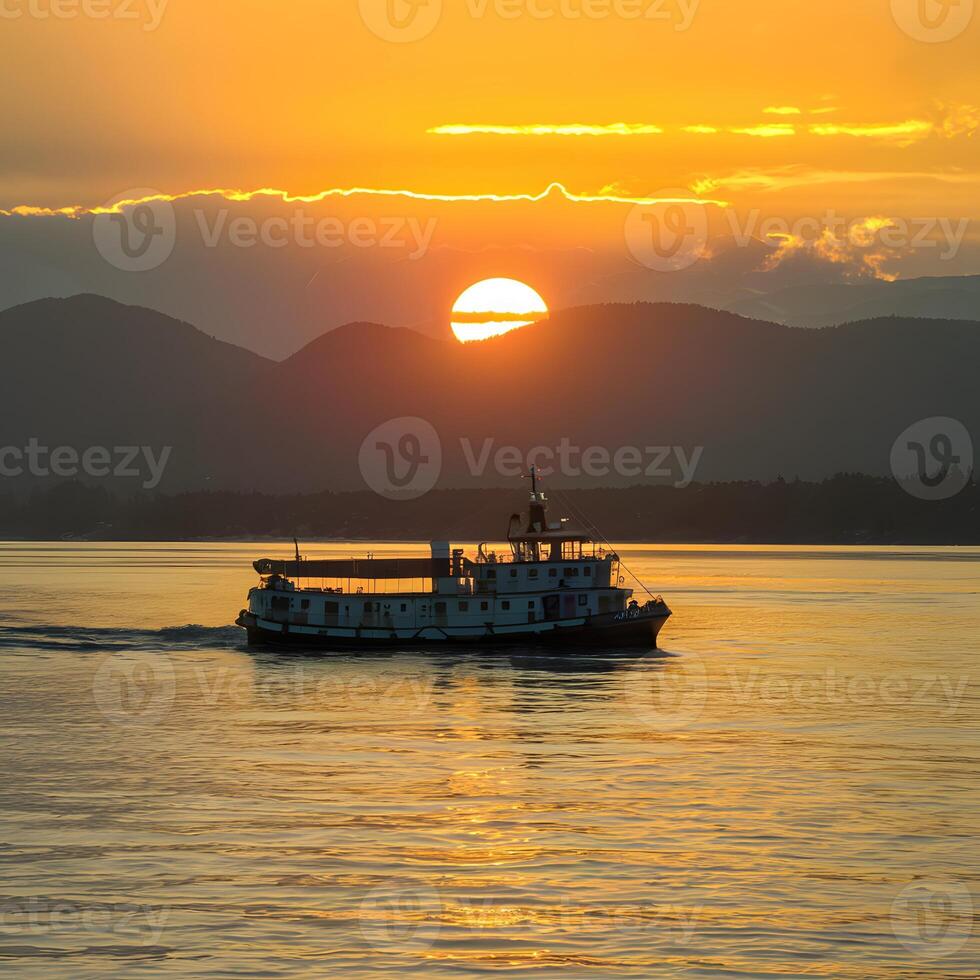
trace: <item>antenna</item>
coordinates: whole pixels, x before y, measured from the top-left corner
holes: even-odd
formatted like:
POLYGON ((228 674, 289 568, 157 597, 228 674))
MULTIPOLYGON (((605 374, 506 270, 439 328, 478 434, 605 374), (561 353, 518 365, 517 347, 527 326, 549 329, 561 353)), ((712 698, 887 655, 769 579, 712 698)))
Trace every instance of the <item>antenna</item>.
POLYGON ((537 492, 536 479, 536 466, 532 465, 530 468, 530 476, 532 484, 532 494, 536 496, 537 492))
POLYGON ((295 555, 295 559, 298 565, 301 560, 299 548, 298 541, 296 537, 294 537, 295 555))

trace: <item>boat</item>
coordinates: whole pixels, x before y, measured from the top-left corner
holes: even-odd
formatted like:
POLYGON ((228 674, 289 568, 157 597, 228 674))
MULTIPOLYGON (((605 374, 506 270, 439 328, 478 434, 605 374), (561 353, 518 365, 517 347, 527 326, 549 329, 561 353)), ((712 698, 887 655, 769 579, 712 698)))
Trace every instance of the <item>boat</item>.
POLYGON ((548 501, 532 469, 530 499, 527 515, 512 514, 507 535, 508 550, 500 553, 481 543, 472 557, 444 541, 431 541, 429 557, 374 557, 325 560, 301 558, 297 543, 293 560, 263 558, 253 562, 261 583, 248 592, 248 604, 235 622, 246 631, 250 645, 284 645, 323 649, 431 647, 446 644, 505 644, 656 648, 659 631, 672 613, 661 596, 652 594, 643 604, 633 598, 633 589, 623 587, 619 554, 597 543, 586 530, 573 526, 567 518, 552 523, 548 518, 548 501))

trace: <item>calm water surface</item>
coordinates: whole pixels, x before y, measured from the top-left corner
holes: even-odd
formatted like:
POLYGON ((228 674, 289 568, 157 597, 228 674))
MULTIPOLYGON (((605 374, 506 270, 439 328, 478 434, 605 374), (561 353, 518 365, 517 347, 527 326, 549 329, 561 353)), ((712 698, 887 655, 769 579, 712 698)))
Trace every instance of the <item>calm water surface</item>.
MULTIPOLYGON (((0 971, 22 977, 187 976, 698 978, 777 977, 977 977, 980 958, 973 906, 980 910, 978 752, 980 741, 980 549, 627 548, 622 557, 675 608, 658 655, 470 651, 302 657, 248 651, 232 623, 252 582, 251 559, 288 554, 288 546, 262 544, 12 544, 0 545, 0 737, 4 762, 0 792, 0 971)), ((303 549, 312 556, 364 554, 365 545, 321 545, 303 549)))

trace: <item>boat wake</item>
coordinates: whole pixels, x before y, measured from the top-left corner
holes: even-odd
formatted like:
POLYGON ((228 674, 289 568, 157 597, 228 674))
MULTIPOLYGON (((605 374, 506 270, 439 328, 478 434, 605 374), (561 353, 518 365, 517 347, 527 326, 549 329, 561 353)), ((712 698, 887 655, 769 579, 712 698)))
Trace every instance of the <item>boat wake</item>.
POLYGON ((153 630, 144 630, 124 628, 96 628, 35 625, 11 627, 0 627, 0 649, 23 648, 38 650, 93 651, 131 650, 214 649, 236 649, 245 647, 245 633, 235 626, 207 627, 192 624, 176 627, 169 627, 153 630))

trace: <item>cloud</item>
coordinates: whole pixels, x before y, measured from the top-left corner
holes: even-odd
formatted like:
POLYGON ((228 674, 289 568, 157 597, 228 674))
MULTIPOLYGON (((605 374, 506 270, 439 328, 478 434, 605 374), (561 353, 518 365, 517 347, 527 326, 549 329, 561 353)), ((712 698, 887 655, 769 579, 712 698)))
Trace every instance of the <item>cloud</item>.
POLYGON ((398 189, 348 188, 333 188, 310 195, 294 195, 280 189, 264 188, 252 191, 225 189, 202 189, 173 194, 160 193, 137 199, 123 199, 109 206, 92 206, 74 205, 55 208, 26 205, 20 205, 9 210, 0 209, 0 216, 13 217, 64 217, 75 219, 88 215, 119 214, 129 207, 158 202, 171 202, 200 197, 220 197, 233 202, 247 202, 260 197, 278 198, 285 203, 318 203, 330 197, 378 196, 383 197, 401 197, 422 201, 444 203, 479 202, 508 203, 536 203, 555 195, 571 203, 597 204, 607 203, 650 206, 661 204, 697 204, 727 207, 728 202, 697 197, 644 197, 602 192, 596 195, 571 193, 562 183, 552 182, 545 190, 537 194, 442 194, 398 189))
POLYGON ((455 136, 480 134, 485 135, 518 136, 617 136, 658 135, 663 133, 663 129, 655 124, 618 122, 607 124, 584 124, 578 123, 560 124, 499 125, 477 124, 450 124, 437 126, 427 130, 427 134, 455 136))
POLYGON ((765 138, 796 136, 796 126, 789 124, 762 124, 748 127, 728 127, 727 132, 731 134, 765 138))
MULTIPOLYGON (((867 138, 904 145, 936 135, 952 138, 963 135, 973 135, 980 127, 980 108, 971 105, 939 106, 937 122, 918 118, 911 118, 895 122, 850 122, 846 123, 812 122, 803 131, 791 122, 767 122, 749 125, 688 124, 673 130, 692 135, 713 135, 721 133, 760 138, 781 138, 799 135, 801 131, 818 138, 833 137, 867 138)), ((650 123, 618 123, 605 124, 574 123, 560 124, 446 124, 427 129, 427 134, 449 136, 489 135, 534 137, 547 136, 619 136, 660 135, 669 131, 662 126, 650 123)), ((763 109, 764 114, 786 117, 803 115, 805 111, 795 106, 769 106, 763 109)), ((810 115, 824 115, 839 111, 836 106, 823 106, 808 110, 810 115)))
POLYGON ((837 136, 864 137, 885 140, 894 140, 902 142, 909 142, 929 136, 934 130, 933 124, 924 120, 909 119, 898 123, 842 124, 831 123, 810 124, 809 133, 818 137, 837 136))
POLYGON ((972 138, 980 127, 980 107, 969 105, 957 105, 948 107, 942 107, 943 118, 938 127, 944 136, 951 138, 965 135, 972 138))
POLYGON ((898 181, 935 182, 957 185, 980 184, 980 172, 950 170, 944 171, 857 171, 823 170, 799 167, 786 167, 768 171, 748 169, 725 175, 704 176, 690 183, 695 194, 708 194, 720 190, 747 190, 780 191, 819 184, 842 184, 881 183, 898 181))
POLYGON ((815 236, 807 238, 797 234, 775 234, 768 236, 778 242, 774 251, 763 264, 763 271, 772 271, 788 264, 812 261, 839 268, 845 279, 858 280, 876 279, 886 281, 893 281, 898 278, 897 274, 887 271, 884 265, 909 253, 910 246, 886 247, 880 236, 882 231, 898 227, 894 220, 880 215, 864 217, 849 223, 839 232, 836 228, 824 227, 815 236))

